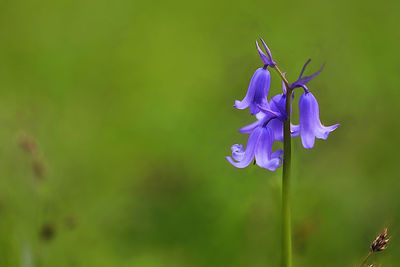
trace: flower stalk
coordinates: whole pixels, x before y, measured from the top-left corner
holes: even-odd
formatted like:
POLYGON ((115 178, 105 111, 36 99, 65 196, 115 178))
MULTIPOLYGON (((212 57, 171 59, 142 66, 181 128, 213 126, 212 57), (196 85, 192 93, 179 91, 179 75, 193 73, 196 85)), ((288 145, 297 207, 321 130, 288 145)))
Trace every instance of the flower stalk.
POLYGON ((270 50, 262 38, 260 40, 265 52, 264 52, 256 40, 256 48, 263 63, 263 67, 258 68, 251 79, 246 95, 241 101, 235 100, 234 107, 241 110, 249 108, 250 114, 256 117, 256 121, 239 129, 240 133, 249 135, 246 148, 240 144, 231 145, 232 156, 225 157, 229 163, 238 168, 244 168, 253 163, 272 172, 283 165, 282 180, 282 267, 292 267, 291 209, 290 204, 291 160, 291 138, 300 136, 304 148, 309 149, 313 147, 316 139, 326 140, 330 132, 334 131, 339 125, 325 126, 321 123, 319 116, 319 104, 306 85, 322 71, 324 65, 314 74, 307 76, 303 76, 305 70, 311 59, 306 62, 300 73, 299 78, 293 83, 289 83, 273 59, 270 50), (271 77, 268 68, 276 70, 282 81, 282 93, 274 96, 268 101, 271 77), (291 125, 291 115, 293 92, 296 88, 302 88, 304 92, 299 99, 299 125, 291 125), (283 142, 283 149, 271 150, 275 141, 283 142))
POLYGON ((369 251, 368 255, 365 257, 359 266, 360 267, 364 267, 369 258, 372 254, 374 252, 370 251, 369 251))
POLYGON ((292 90, 288 88, 286 99, 286 111, 288 115, 288 119, 284 123, 284 140, 283 144, 284 150, 283 161, 282 184, 282 250, 283 254, 282 265, 284 267, 292 267, 292 261, 291 256, 292 252, 291 229, 291 216, 290 195, 291 161, 291 143, 290 120, 290 111, 292 96, 291 98, 292 90))
POLYGON ((289 83, 283 74, 280 70, 276 64, 274 68, 278 73, 282 80, 285 84, 286 88, 286 98, 285 109, 287 116, 287 118, 284 123, 283 132, 283 147, 284 155, 283 153, 282 190, 282 267, 292 267, 292 249, 291 226, 290 184, 291 178, 291 135, 290 124, 291 120, 292 90, 290 87, 289 83))
POLYGON ((290 88, 290 84, 286 78, 277 65, 276 64, 273 68, 275 69, 280 77, 284 83, 286 87, 286 88, 290 88))
MULTIPOLYGON (((377 237, 372 243, 370 246, 370 250, 368 254, 361 263, 358 267, 364 267, 370 257, 373 253, 379 252, 385 250, 390 239, 390 237, 388 237, 388 232, 386 227, 383 232, 377 236, 377 237)), ((375 265, 371 265, 369 266, 373 266, 375 265)))

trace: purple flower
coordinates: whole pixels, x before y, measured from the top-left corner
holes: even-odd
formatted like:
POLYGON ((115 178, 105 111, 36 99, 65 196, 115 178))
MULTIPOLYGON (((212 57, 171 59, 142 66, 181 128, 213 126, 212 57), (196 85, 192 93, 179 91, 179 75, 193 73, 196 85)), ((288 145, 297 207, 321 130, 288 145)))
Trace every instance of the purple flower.
POLYGON ((286 95, 284 94, 278 94, 273 97, 270 102, 270 109, 275 112, 279 114, 279 119, 283 121, 284 121, 287 119, 286 106, 286 95))
POLYGON ((316 99, 311 92, 304 92, 300 98, 299 103, 299 108, 300 116, 299 125, 295 125, 292 130, 297 134, 300 134, 302 143, 305 148, 309 149, 314 146, 315 138, 323 139, 326 140, 330 132, 334 131, 340 124, 336 124, 331 126, 325 126, 321 124, 319 116, 319 107, 318 103, 316 99))
MULTIPOLYGON (((251 79, 246 95, 242 101, 236 100, 234 106, 238 109, 244 109, 249 108, 251 115, 256 115, 257 120, 250 124, 239 129, 239 133, 249 134, 247 145, 245 149, 242 144, 236 144, 231 147, 232 155, 225 158, 233 165, 238 168, 245 168, 255 159, 254 163, 263 168, 273 171, 282 165, 282 158, 283 152, 280 148, 272 153, 272 145, 277 141, 284 142, 284 125, 292 111, 292 107, 290 107, 290 111, 286 111, 287 98, 290 97, 294 98, 294 88, 303 88, 305 93, 301 97, 299 101, 300 121, 299 125, 290 124, 291 137, 301 136, 303 146, 308 149, 313 147, 315 142, 315 138, 323 139, 327 139, 328 135, 340 125, 338 124, 326 127, 322 125, 319 118, 319 108, 318 103, 312 93, 311 94, 306 85, 322 71, 324 65, 314 74, 307 76, 303 76, 306 68, 311 60, 309 59, 304 65, 297 80, 293 84, 288 84, 287 80, 282 77, 282 93, 274 96, 269 102, 267 98, 270 86, 271 75, 267 68, 276 66, 269 49, 261 37, 260 39, 265 52, 261 48, 256 40, 256 46, 258 53, 264 64, 264 68, 258 68, 251 79)), ((276 67, 281 76, 280 70, 276 67)))
POLYGON ((226 159, 234 166, 238 168, 244 168, 248 166, 253 160, 255 157, 255 163, 259 166, 268 170, 273 171, 280 167, 282 163, 282 157, 283 152, 280 148, 272 153, 272 145, 274 141, 274 134, 271 128, 267 126, 263 127, 258 127, 250 134, 245 151, 242 145, 236 144, 231 147, 232 153, 232 157, 227 156, 226 159))
MULTIPOLYGON (((265 109, 260 107, 261 111, 256 115, 257 121, 249 125, 242 127, 239 131, 240 133, 249 134, 256 128, 262 125, 268 125, 272 130, 274 134, 274 139, 278 141, 283 142, 283 122, 287 119, 287 115, 285 110, 286 96, 283 94, 278 94, 272 98, 269 104, 270 109, 265 109)), ((298 131, 294 131, 292 128, 292 137, 298 136, 298 131)))
POLYGON ((270 73, 266 68, 258 68, 251 79, 249 87, 245 98, 241 101, 236 100, 234 107, 238 109, 244 109, 249 107, 252 115, 257 114, 260 110, 258 106, 262 106, 263 107, 268 108, 268 103, 267 96, 270 86, 270 82, 271 78, 270 73))

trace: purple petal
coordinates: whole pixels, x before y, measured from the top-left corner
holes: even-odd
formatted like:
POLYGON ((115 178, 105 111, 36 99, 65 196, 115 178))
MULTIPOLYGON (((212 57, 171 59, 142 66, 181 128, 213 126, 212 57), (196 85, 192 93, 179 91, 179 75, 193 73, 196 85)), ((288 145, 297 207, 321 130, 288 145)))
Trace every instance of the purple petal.
POLYGON ((300 73, 299 78, 299 80, 302 76, 308 64, 310 63, 311 59, 308 59, 304 65, 300 73))
POLYGON ((264 48, 267 53, 267 55, 263 52, 258 43, 256 39, 256 47, 260 57, 265 65, 273 67, 276 65, 272 58, 272 56, 271 52, 269 48, 266 44, 262 38, 260 38, 260 40, 264 48))
POLYGON ((244 109, 250 107, 252 116, 260 111, 257 105, 265 105, 267 102, 267 96, 269 89, 271 77, 269 71, 262 68, 258 68, 254 74, 250 82, 248 90, 244 99, 241 101, 236 100, 234 106, 238 109, 244 109))
POLYGON ((299 101, 300 123, 300 131, 302 143, 305 148, 309 149, 314 146, 315 138, 314 129, 316 125, 315 120, 319 120, 318 116, 319 116, 316 112, 316 101, 314 101, 314 98, 311 93, 303 93, 299 101))
POLYGON ((330 132, 334 131, 334 130, 340 126, 340 124, 336 124, 331 126, 323 126, 321 123, 318 128, 317 126, 315 134, 316 138, 322 139, 325 140, 328 138, 330 132))
POLYGON ((247 134, 251 134, 254 130, 255 129, 263 124, 262 118, 261 120, 258 120, 246 126, 245 126, 238 130, 239 133, 247 134))
POLYGON ((320 69, 315 73, 309 76, 306 76, 299 79, 299 83, 305 85, 318 75, 323 69, 325 65, 325 62, 320 69))
MULTIPOLYGON (((248 166, 252 161, 254 157, 255 151, 255 150, 261 131, 262 128, 258 128, 253 131, 249 137, 247 144, 247 146, 243 156, 240 156, 241 160, 237 162, 234 161, 231 157, 227 156, 226 159, 234 166, 238 168, 244 168, 248 166)), ((235 157, 239 155, 233 155, 235 157)))
POLYGON ((261 113, 264 113, 266 117, 267 116, 271 118, 275 117, 279 117, 281 113, 274 111, 268 107, 264 107, 260 105, 258 105, 259 109, 260 109, 261 113))
POLYGON ((260 112, 255 115, 258 121, 259 120, 260 120, 266 116, 265 113, 261 112, 260 112))
POLYGON ((335 130, 339 125, 340 124, 336 124, 331 126, 325 126, 320 122, 319 113, 319 107, 318 103, 316 99, 312 94, 313 93, 309 93, 310 95, 310 101, 314 103, 313 104, 312 106, 314 109, 313 113, 315 114, 316 118, 314 121, 315 124, 314 133, 316 137, 317 138, 326 140, 328 137, 330 132, 335 130))
POLYGON ((269 91, 271 79, 270 71, 262 69, 264 71, 260 73, 260 77, 261 78, 257 79, 256 89, 255 91, 253 103, 256 105, 256 109, 255 109, 250 113, 253 115, 257 114, 260 111, 259 106, 269 108, 269 106, 267 96, 269 91))
POLYGON ((284 120, 287 118, 286 109, 286 96, 283 94, 278 94, 272 98, 270 102, 271 110, 272 110, 280 114, 280 118, 284 120))
MULTIPOLYGON (((281 160, 279 156, 277 157, 272 157, 272 145, 274 141, 274 135, 272 130, 268 127, 263 127, 259 139, 255 152, 256 164, 261 167, 269 170, 272 171, 276 170, 281 164, 281 160)), ((280 152, 277 152, 273 155, 280 155, 280 152)))
POLYGON ((315 142, 315 137, 313 133, 311 132, 305 132, 301 134, 301 139, 303 147, 307 149, 311 149, 314 146, 315 142))
MULTIPOLYGON (((278 142, 283 142, 283 123, 281 120, 277 119, 272 119, 268 124, 268 125, 273 131, 275 140, 280 141, 278 142)), ((291 124, 291 137, 295 137, 300 135, 299 126, 300 125, 295 125, 291 124)))
POLYGON ((245 134, 249 134, 255 129, 258 127, 259 127, 266 123, 270 120, 275 117, 277 117, 278 114, 268 109, 262 109, 262 111, 256 114, 257 119, 258 120, 254 122, 246 126, 245 126, 238 130, 238 132, 245 134))
POLYGON ((337 128, 339 124, 332 125, 327 127, 322 125, 320 121, 319 114, 319 104, 311 92, 306 92, 301 95, 299 102, 300 120, 300 125, 299 129, 303 146, 308 149, 312 148, 315 142, 315 138, 323 139, 327 139, 329 133, 337 128))
POLYGON ((281 149, 277 149, 276 151, 272 152, 271 157, 274 158, 278 158, 282 159, 282 158, 284 151, 281 149))
POLYGON ((274 135, 274 139, 278 141, 283 142, 283 122, 279 119, 272 119, 268 124, 268 128, 269 126, 272 130, 274 135))
POLYGON ((300 127, 299 125, 295 125, 291 123, 291 137, 295 137, 300 135, 300 127))
POLYGON ((237 161, 242 161, 245 153, 243 149, 243 145, 239 144, 235 144, 231 147, 232 155, 233 159, 237 161))
POLYGON ((250 114, 253 115, 254 115, 260 112, 260 110, 257 104, 253 103, 251 103, 249 107, 250 111, 250 114))
POLYGON ((261 59, 265 65, 269 65, 270 61, 269 59, 262 50, 259 46, 258 42, 257 41, 256 39, 256 48, 258 52, 261 59))
POLYGON ((261 42, 262 42, 263 46, 267 53, 270 60, 270 64, 268 64, 272 67, 276 65, 275 64, 272 58, 272 56, 271 52, 269 48, 262 38, 260 38, 261 42))

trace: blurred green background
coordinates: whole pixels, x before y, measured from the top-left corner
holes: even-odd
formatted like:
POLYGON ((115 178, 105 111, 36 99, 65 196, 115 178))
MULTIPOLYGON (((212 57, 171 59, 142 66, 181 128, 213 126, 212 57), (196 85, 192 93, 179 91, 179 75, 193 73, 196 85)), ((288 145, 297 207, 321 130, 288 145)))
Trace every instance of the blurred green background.
MULTIPOLYGON (((400 229, 399 124, 400 101, 398 1, 199 1, 96 1, 92 0, 54 1, 5 0, 0 3, 0 266, 137 266, 141 267, 220 266, 278 266, 280 259, 280 169, 273 173, 254 166, 238 170, 225 162, 232 143, 246 143, 246 137, 236 130, 253 121, 248 112, 232 108, 235 99, 242 99, 254 70, 262 65, 254 46, 256 37, 263 37, 271 48, 275 60, 291 81, 295 79, 307 58, 313 58, 307 73, 315 71, 326 61, 326 68, 309 86, 319 101, 322 121, 327 125, 342 123, 327 141, 318 140, 313 150, 303 150, 299 138, 293 142, 293 208, 294 266, 354 266, 367 254, 370 243, 386 225, 392 238, 390 247, 372 259, 385 267, 400 265, 400 229)), ((272 94, 280 92, 281 84, 276 73, 272 72, 272 94)))

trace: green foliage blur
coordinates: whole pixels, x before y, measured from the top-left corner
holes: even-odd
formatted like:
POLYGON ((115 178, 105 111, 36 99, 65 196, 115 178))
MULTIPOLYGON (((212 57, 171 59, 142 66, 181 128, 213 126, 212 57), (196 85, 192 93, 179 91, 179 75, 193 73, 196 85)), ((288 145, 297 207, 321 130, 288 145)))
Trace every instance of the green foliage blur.
MULTIPOLYGON (((280 266, 280 170, 272 172, 253 166, 238 170, 225 162, 232 143, 246 143, 246 137, 236 131, 253 120, 247 111, 234 110, 234 100, 243 98, 253 72, 262 65, 255 49, 254 40, 262 36, 271 48, 275 60, 291 82, 295 80, 308 57, 313 59, 306 73, 313 73, 326 61, 326 69, 308 86, 320 102, 321 120, 327 125, 342 124, 326 141, 318 140, 313 150, 302 149, 300 139, 294 140, 292 194, 294 254, 294 266, 356 266, 368 252, 370 244, 386 225, 392 238, 388 249, 374 256, 371 262, 382 263, 384 267, 400 266, 400 242, 398 235, 400 226, 399 131, 400 97, 398 12, 400 7, 399 1, 316 1, 182 1, 63 0, 57 1, 3 0, 0 9, 0 267, 81 266, 195 267, 212 266, 242 267, 280 266)), ((272 72, 272 95, 281 91, 281 83, 276 73, 272 72)))

